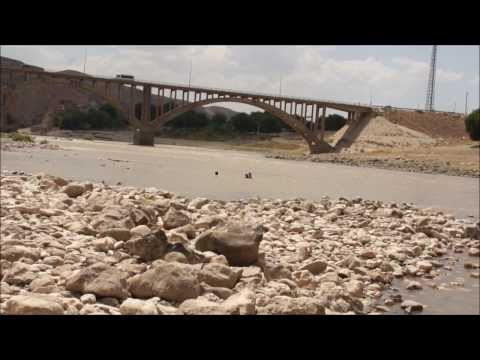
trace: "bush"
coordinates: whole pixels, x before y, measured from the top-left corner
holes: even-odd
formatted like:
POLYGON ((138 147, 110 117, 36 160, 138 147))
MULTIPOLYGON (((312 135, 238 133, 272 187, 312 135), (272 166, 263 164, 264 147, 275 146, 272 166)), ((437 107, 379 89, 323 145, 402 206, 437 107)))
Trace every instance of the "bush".
POLYGON ((241 113, 234 115, 231 120, 233 129, 233 130, 237 132, 242 133, 257 131, 257 125, 256 121, 252 118, 252 116, 245 113, 241 113))
POLYGON ((104 129, 112 129, 126 127, 128 122, 124 115, 112 106, 106 103, 99 108, 90 108, 86 110, 82 110, 75 108, 66 110, 56 116, 55 123, 59 128, 70 130, 104 129))
POLYGON ((167 123, 165 126, 178 129, 185 128, 192 128, 197 129, 206 127, 209 123, 208 117, 204 114, 193 111, 188 112, 184 113, 177 116, 167 123))
POLYGON ((117 109, 110 104, 107 103, 107 104, 102 105, 99 109, 99 110, 108 114, 111 118, 115 118, 118 116, 118 112, 117 109))
POLYGON ((465 119, 465 124, 466 130, 469 134, 470 138, 475 141, 479 141, 480 139, 480 109, 477 109, 468 115, 465 119))
POLYGON ((215 113, 211 120, 209 122, 209 126, 210 126, 214 129, 222 129, 225 125, 227 120, 225 114, 215 113))
POLYGON ((15 141, 23 142, 34 143, 34 139, 31 135, 15 132, 11 133, 9 133, 7 137, 15 141))
POLYGON ((338 130, 343 127, 346 123, 346 118, 340 115, 336 114, 331 114, 326 117, 325 122, 325 130, 331 131, 335 131, 338 130))
POLYGON ((283 122, 276 117, 267 112, 254 112, 250 115, 255 121, 259 127, 259 132, 264 133, 277 133, 281 131, 283 122))

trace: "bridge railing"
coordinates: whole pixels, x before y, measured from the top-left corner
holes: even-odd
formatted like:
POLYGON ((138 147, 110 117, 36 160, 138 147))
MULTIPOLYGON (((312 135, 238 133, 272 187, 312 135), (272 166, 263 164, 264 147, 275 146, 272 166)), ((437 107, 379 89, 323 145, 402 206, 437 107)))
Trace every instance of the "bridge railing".
MULTIPOLYGON (((279 98, 289 100, 312 102, 318 102, 352 106, 371 107, 371 105, 358 102, 358 103, 315 98, 307 97, 301 97, 282 94, 277 94, 265 92, 250 91, 226 88, 219 88, 208 86, 169 82, 154 81, 145 79, 137 78, 133 80, 125 79, 118 79, 114 76, 108 76, 100 74, 88 73, 87 75, 97 79, 108 80, 121 80, 128 84, 143 83, 138 85, 146 84, 161 87, 166 87, 170 86, 174 87, 178 87, 195 90, 203 90, 215 92, 230 92, 248 96, 257 96, 273 98, 279 98)), ((58 73, 61 71, 44 68, 45 72, 58 73)))
MULTIPOLYGON (((246 96, 256 96, 274 98, 280 98, 284 100, 327 103, 340 105, 357 106, 381 110, 386 109, 408 111, 426 111, 422 109, 396 107, 384 105, 375 105, 358 102, 359 103, 331 100, 306 97, 301 97, 263 92, 257 92, 234 89, 220 88, 205 86, 168 82, 162 82, 136 78, 134 80, 122 79, 118 79, 114 76, 107 76, 98 74, 88 73, 87 75, 97 79, 108 80, 121 80, 128 84, 134 85, 136 83, 141 83, 139 86, 146 84, 161 87, 178 87, 195 90, 203 90, 215 92, 231 92, 246 96)), ((453 112, 436 110, 436 112, 454 115, 462 115, 464 114, 453 112)), ((57 73, 62 71, 44 68, 44 72, 57 73)), ((226 102, 228 102, 228 98, 225 98, 226 102)))

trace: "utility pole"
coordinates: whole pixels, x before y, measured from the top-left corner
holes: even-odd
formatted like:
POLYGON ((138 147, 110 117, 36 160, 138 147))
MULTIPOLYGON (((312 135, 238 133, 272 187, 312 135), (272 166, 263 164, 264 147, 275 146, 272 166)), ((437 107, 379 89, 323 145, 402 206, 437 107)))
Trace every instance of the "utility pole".
POLYGON ((466 94, 465 105, 465 117, 468 113, 468 94, 469 94, 467 90, 466 94))
POLYGON ((83 73, 86 73, 86 69, 87 55, 87 48, 85 48, 84 64, 83 73))
POLYGON ((435 44, 432 49, 432 51, 430 69, 429 77, 427 87, 426 103, 425 110, 428 111, 434 111, 435 87, 436 62, 437 54, 437 47, 435 44))
POLYGON ((190 89, 191 85, 191 78, 192 72, 193 62, 191 59, 190 64, 189 79, 188 86, 190 89))
POLYGON ((282 90, 282 78, 280 77, 279 92, 279 96, 281 96, 282 90))
POLYGON ((370 107, 372 104, 372 89, 370 86, 370 107))

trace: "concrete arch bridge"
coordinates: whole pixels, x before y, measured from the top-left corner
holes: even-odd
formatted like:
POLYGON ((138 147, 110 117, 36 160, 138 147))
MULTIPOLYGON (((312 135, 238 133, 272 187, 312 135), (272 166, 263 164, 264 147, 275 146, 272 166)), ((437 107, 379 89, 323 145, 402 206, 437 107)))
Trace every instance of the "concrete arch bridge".
POLYGON ((154 146, 154 132, 178 115, 196 108, 215 103, 224 102, 232 102, 246 104, 257 107, 272 114, 289 126, 305 140, 312 154, 335 151, 333 147, 324 140, 326 111, 331 109, 348 112, 347 124, 353 125, 374 112, 374 107, 350 103, 250 92, 173 84, 94 76, 79 73, 57 72, 26 68, 17 68, 1 67, 2 86, 5 90, 2 99, 2 124, 8 111, 14 111, 15 103, 15 89, 31 81, 41 81, 45 82, 66 81, 72 86, 95 94, 125 114, 134 131, 134 144, 154 146), (139 97, 141 105, 140 118, 135 115, 135 105, 139 103, 139 97), (150 108, 155 107, 155 118, 151 119, 150 108), (166 107, 167 102, 172 105, 166 107))

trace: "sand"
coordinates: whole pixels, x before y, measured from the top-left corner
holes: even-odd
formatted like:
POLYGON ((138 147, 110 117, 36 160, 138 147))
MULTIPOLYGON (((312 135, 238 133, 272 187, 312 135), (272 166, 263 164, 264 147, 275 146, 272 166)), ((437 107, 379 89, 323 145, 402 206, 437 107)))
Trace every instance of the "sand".
POLYGON ((342 149, 342 151, 351 152, 364 152, 375 151, 381 148, 401 148, 425 146, 430 146, 435 145, 437 141, 433 138, 425 134, 400 125, 394 124, 382 116, 377 116, 373 118, 364 120, 359 123, 354 130, 347 134, 348 125, 338 131, 333 138, 333 143, 336 143, 340 138, 346 134, 345 138, 349 143, 353 140, 355 140, 353 144, 342 149))

